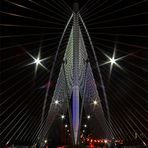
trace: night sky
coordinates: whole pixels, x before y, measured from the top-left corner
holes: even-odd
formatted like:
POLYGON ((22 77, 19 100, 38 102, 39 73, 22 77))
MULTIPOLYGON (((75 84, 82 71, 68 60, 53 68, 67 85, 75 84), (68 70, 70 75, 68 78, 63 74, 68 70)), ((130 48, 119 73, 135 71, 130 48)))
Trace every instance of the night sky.
MULTIPOLYGON (((73 1, 59 0, 1 0, 0 3, 0 64, 0 77, 1 121, 1 134, 2 144, 6 144, 10 140, 10 144, 34 144, 38 137, 37 133, 39 129, 39 125, 41 118, 42 108, 49 76, 57 48, 62 34, 66 24, 72 13, 73 5, 73 1), (41 59, 47 58, 42 63, 48 70, 39 65, 35 74, 35 64, 28 65, 33 62, 33 58, 26 53, 29 53, 36 58, 40 49, 41 59)), ((93 43, 94 47, 100 67, 108 100, 112 126, 116 139, 123 139, 127 141, 133 141, 135 136, 135 132, 141 135, 143 133, 148 140, 148 50, 148 0, 136 0, 132 1, 128 0, 80 0, 80 13, 85 23, 93 43), (112 58, 116 46, 116 52, 115 59, 122 58, 116 61, 120 68, 114 64, 110 74, 110 63, 103 64, 109 60, 106 55, 112 58)), ((46 107, 46 113, 49 107, 56 83, 71 29, 72 23, 70 23, 61 45, 53 75, 49 89, 48 101, 46 107)), ((58 116, 49 132, 49 141, 53 144, 64 144, 63 136, 66 136, 64 125, 69 123, 67 117, 63 122, 58 116)), ((105 114, 106 116, 106 110, 99 76, 88 38, 81 23, 80 24, 92 68, 97 87, 105 114)), ((94 137, 99 137, 97 129, 97 122, 95 118, 87 123, 86 136, 90 134, 94 137)), ((82 124, 86 123, 86 116, 84 111, 82 124)))

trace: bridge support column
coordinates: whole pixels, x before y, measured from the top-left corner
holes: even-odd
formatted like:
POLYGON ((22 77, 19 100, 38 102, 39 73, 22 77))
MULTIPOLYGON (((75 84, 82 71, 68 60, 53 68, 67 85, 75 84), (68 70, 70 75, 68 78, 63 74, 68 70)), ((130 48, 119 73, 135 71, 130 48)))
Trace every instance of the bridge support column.
POLYGON ((72 106, 72 111, 73 115, 72 119, 74 140, 74 144, 76 145, 79 144, 79 140, 78 136, 79 132, 78 129, 79 131, 79 125, 80 121, 78 120, 80 120, 79 113, 80 115, 79 110, 80 106, 79 105, 79 22, 78 18, 79 20, 78 11, 78 3, 74 3, 74 9, 73 26, 73 89, 72 106))

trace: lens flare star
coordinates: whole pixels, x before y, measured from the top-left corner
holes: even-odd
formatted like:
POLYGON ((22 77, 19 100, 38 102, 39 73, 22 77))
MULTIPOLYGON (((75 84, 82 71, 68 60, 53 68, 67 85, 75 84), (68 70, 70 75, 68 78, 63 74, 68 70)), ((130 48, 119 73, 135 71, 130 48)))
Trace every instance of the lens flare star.
POLYGON ((114 57, 111 59, 110 60, 111 64, 116 64, 116 59, 115 61, 114 57))
POLYGON ((113 67, 114 63, 115 65, 119 65, 116 63, 117 59, 115 59, 116 53, 116 43, 115 46, 112 58, 108 57, 110 61, 109 62, 111 63, 110 66, 109 78, 110 78, 113 67))
POLYGON ((43 67, 47 72, 49 70, 40 62, 42 62, 48 59, 49 58, 40 59, 40 50, 39 50, 37 58, 36 58, 30 54, 30 53, 26 51, 26 52, 34 61, 31 63, 26 65, 28 66, 29 65, 36 64, 35 69, 35 76, 37 72, 37 70, 39 65, 43 67))
POLYGON ((38 64, 36 65, 41 64, 41 60, 39 58, 38 56, 38 58, 34 60, 34 63, 38 64))
POLYGON ((113 53, 112 58, 107 55, 108 54, 103 53, 109 60, 106 62, 100 65, 101 66, 108 64, 110 64, 109 79, 111 76, 112 70, 114 65, 120 68, 121 70, 122 68, 121 67, 117 62, 117 61, 122 59, 128 56, 129 55, 121 57, 117 58, 116 59, 116 54, 117 46, 116 48, 117 44, 116 42, 115 45, 113 53))

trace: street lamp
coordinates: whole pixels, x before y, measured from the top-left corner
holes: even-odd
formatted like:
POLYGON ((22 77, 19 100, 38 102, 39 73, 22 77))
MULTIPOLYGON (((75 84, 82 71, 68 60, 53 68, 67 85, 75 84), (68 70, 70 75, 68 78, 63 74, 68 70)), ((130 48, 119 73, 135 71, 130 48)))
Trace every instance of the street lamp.
POLYGON ((65 127, 66 128, 69 126, 66 124, 65 127))
POLYGON ((86 128, 87 126, 85 123, 84 127, 86 128))
POLYGON ((87 119, 90 119, 90 115, 87 115, 87 119))
POLYGON ((98 103, 95 99, 93 102, 94 105, 97 105, 98 103))
POLYGON ((58 105, 59 103, 59 101, 57 100, 55 100, 55 104, 58 105))
POLYGON ((64 119, 65 117, 65 115, 61 115, 61 119, 64 119))

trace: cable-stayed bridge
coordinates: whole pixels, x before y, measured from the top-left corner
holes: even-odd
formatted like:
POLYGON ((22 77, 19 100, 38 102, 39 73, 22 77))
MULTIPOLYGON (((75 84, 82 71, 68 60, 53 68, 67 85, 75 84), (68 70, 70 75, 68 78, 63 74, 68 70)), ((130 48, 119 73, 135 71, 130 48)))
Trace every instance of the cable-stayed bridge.
MULTIPOLYGON (((45 4, 51 5, 46 1, 39 3, 35 1, 29 1, 23 4, 15 1, 9 1, 5 0, 4 5, 8 4, 8 10, 12 6, 21 8, 17 10, 19 14, 11 13, 5 8, 2 9, 1 14, 11 16, 6 22, 0 25, 8 28, 0 37, 3 39, 1 51, 8 57, 1 60, 3 64, 4 62, 7 67, 3 66, 2 74, 4 74, 1 84, 3 88, 1 93, 2 97, 2 122, 2 128, 1 132, 2 138, 2 147, 10 145, 28 145, 38 147, 42 147, 49 144, 56 143, 56 146, 65 145, 99 147, 112 147, 128 145, 136 145, 142 147, 147 147, 147 100, 146 102, 147 94, 147 71, 146 67, 147 63, 146 52, 147 48, 145 44, 146 35, 140 34, 144 30, 140 29, 140 33, 137 31, 138 36, 129 31, 131 34, 121 33, 126 31, 121 27, 126 28, 146 26, 147 24, 143 22, 146 13, 144 7, 145 1, 128 4, 124 7, 101 15, 100 18, 106 16, 137 6, 141 7, 142 12, 136 13, 131 9, 133 14, 127 16, 123 16, 111 19, 95 22, 93 24, 99 24, 137 16, 142 14, 141 24, 130 24, 130 19, 126 22, 130 25, 122 24, 119 25, 109 24, 109 26, 96 26, 96 32, 91 33, 87 27, 87 19, 83 15, 88 12, 87 7, 94 7, 94 11, 91 9, 95 15, 100 12, 116 6, 121 2, 110 3, 106 1, 102 2, 99 6, 104 6, 107 2, 107 6, 99 10, 93 5, 98 3, 98 1, 93 4, 89 1, 79 11, 79 4, 75 2, 72 9, 64 2, 60 4, 57 2, 54 3, 61 9, 62 5, 66 7, 65 11, 68 16, 62 28, 63 32, 58 35, 54 29, 58 29, 58 23, 53 21, 57 16, 62 17, 61 13, 56 13, 55 16, 48 15, 45 11, 55 12, 47 8, 45 4), (100 45, 96 47, 99 38, 97 34, 103 35, 114 36, 113 31, 107 32, 109 28, 115 28, 119 33, 114 40, 102 37, 103 41, 100 45), (33 76, 33 80, 30 81, 30 76, 32 73, 25 74, 28 68, 35 64, 35 70, 33 76), (136 63, 129 59, 128 68, 121 63, 126 59, 132 57, 137 59, 136 63), (119 39, 120 36, 125 36, 129 39, 134 38, 130 44, 125 38, 124 42, 119 39), (9 67, 9 61, 16 59, 16 64, 9 67), (26 11, 19 11, 23 9, 31 11, 30 16, 24 14, 26 11), (56 43, 57 48, 55 51, 55 44, 48 38, 58 40, 56 43), (106 65, 110 65, 108 69, 103 74, 102 70, 106 65), (112 54, 105 50, 112 46, 113 47, 112 54), (16 55, 11 55, 12 50, 16 54, 18 49, 22 52, 16 55), (47 24, 53 24, 49 33, 46 32, 49 28, 47 24), (32 21, 37 21, 45 24, 35 25, 32 21), (39 50, 33 50, 37 42, 39 45, 39 50), (29 22, 25 21, 21 23, 21 18, 32 20, 29 22), (19 33, 23 31, 19 28, 27 28, 23 35, 19 33), (41 15, 51 18, 50 20, 39 17, 41 15), (25 61, 26 56, 34 61, 25 61), (105 27, 105 32, 97 31, 105 27), (41 51, 50 47, 51 51, 41 51), (19 17, 20 20, 13 20, 14 17, 19 17), (31 13, 37 13, 39 18, 35 16, 31 13), (11 19, 16 23, 10 25, 11 19), (18 69, 25 66, 25 70, 20 70, 18 69), (15 30, 11 29, 12 26, 18 28, 15 30), (131 43, 137 41, 137 46, 131 43), (12 42, 5 42, 7 38, 12 42), (103 44, 108 41, 112 44, 103 44), (50 63, 43 63, 47 61, 48 59, 50 63), (120 54, 117 57, 117 50, 120 54), (42 68, 43 73, 38 69, 42 68), (39 11, 41 7, 44 11, 39 11), (140 74, 136 69, 140 69, 140 74), (31 2, 32 6, 28 6, 31 2), (122 30, 118 30, 119 26, 122 30), (40 31, 37 35, 36 31, 40 31), (35 52, 37 56, 33 56, 35 52), (102 62, 99 61, 102 57, 102 62), (38 36, 40 41, 38 43, 38 36), (55 143, 53 139, 57 140, 55 143), (31 28, 35 29, 34 32, 31 28)), ((96 18, 91 17, 90 21, 96 18)), ((55 8, 54 5, 50 6, 55 8)))

